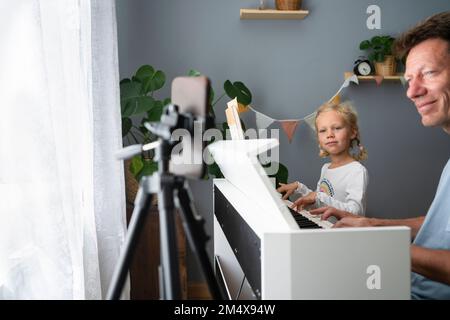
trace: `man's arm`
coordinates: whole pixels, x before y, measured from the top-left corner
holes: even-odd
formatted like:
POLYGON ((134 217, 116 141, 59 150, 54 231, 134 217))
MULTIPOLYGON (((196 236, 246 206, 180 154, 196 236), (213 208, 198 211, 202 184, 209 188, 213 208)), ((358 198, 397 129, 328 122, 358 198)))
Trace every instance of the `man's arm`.
POLYGON ((369 221, 369 226, 406 226, 411 228, 411 237, 414 239, 423 223, 425 216, 421 216, 419 217, 412 218, 406 219, 385 219, 371 218, 367 218, 370 222, 369 221))
POLYGON ((331 207, 323 207, 311 211, 310 214, 322 214, 322 219, 325 220, 332 216, 336 217, 339 221, 333 226, 337 228, 342 227, 363 227, 386 226, 406 226, 411 228, 411 237, 414 238, 422 225, 425 217, 423 216, 414 218, 406 219, 388 219, 368 218, 356 215, 331 207))
POLYGON ((422 275, 427 278, 436 281, 450 285, 450 251, 444 250, 429 249, 413 245, 411 247, 411 251, 412 271, 422 275))

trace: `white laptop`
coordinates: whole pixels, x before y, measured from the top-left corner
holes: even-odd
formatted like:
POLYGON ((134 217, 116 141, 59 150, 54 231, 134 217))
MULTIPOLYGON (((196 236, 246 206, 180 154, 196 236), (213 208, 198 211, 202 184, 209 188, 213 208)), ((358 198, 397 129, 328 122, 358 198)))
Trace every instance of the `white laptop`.
MULTIPOLYGON (((275 189, 257 159, 258 154, 278 145, 278 141, 274 139, 261 139, 257 140, 243 140, 219 141, 209 146, 209 150, 220 167, 225 179, 214 181, 216 185, 235 209, 261 240, 261 286, 263 299, 410 299, 410 229, 406 227, 354 228, 331 228, 303 229, 299 227, 285 203, 275 189)), ((227 250, 224 238, 214 236, 224 243, 215 245, 215 254, 220 256, 225 267, 233 263, 232 250, 227 250)), ((215 232, 220 233, 220 227, 215 225, 215 232)))

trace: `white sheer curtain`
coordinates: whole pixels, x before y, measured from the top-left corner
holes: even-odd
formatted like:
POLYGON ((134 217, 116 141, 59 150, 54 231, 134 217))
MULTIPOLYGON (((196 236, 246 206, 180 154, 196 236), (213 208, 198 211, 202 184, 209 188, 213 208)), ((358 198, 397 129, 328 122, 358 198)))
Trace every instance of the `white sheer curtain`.
POLYGON ((1 99, 0 134, 0 299, 99 299, 105 297, 125 232, 125 211, 123 169, 121 163, 114 159, 114 152, 121 147, 116 26, 114 0, 0 0, 0 95, 1 99))

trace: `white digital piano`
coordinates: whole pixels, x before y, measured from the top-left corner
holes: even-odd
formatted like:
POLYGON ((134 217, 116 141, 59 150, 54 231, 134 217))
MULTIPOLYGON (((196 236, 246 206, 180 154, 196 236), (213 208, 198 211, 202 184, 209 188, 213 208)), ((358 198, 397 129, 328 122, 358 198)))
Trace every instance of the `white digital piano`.
POLYGON ((256 140, 237 140, 219 141, 210 145, 208 149, 219 166, 225 178, 214 180, 214 238, 215 272, 231 299, 410 299, 410 229, 406 227, 350 228, 331 228, 332 224, 310 215, 307 211, 292 212, 277 192, 257 158, 258 155, 278 146, 278 141, 274 139, 260 139, 256 140))

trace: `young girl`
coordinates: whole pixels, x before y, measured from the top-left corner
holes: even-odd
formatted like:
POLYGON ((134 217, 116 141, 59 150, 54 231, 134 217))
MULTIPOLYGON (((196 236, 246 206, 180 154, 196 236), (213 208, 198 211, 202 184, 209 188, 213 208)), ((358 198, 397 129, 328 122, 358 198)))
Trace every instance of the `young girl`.
POLYGON ((315 125, 319 143, 320 157, 329 157, 331 162, 323 165, 316 191, 313 191, 298 181, 283 185, 276 190, 281 193, 286 192, 282 199, 286 199, 294 192, 300 193, 301 197, 293 203, 292 208, 302 209, 305 205, 313 205, 317 207, 330 206, 356 214, 365 215, 366 188, 368 183, 368 174, 366 169, 359 161, 367 158, 367 153, 361 144, 356 112, 347 102, 339 104, 325 104, 318 109, 315 120, 315 125), (356 153, 352 153, 352 149, 356 149, 356 153))

